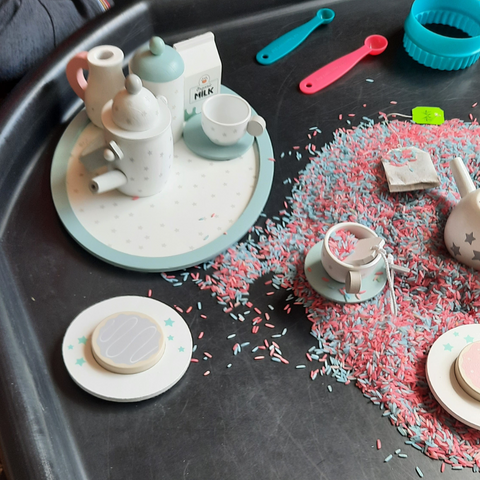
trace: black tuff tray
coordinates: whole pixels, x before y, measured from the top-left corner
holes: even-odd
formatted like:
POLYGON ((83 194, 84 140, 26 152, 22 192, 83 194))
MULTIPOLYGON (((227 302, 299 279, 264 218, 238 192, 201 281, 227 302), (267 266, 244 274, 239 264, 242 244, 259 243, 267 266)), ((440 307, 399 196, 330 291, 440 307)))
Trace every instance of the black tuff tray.
MULTIPOLYGON (((127 56, 156 33, 169 44, 209 30, 213 31, 223 63, 223 83, 248 100, 266 120, 276 155, 305 143, 309 127, 322 124, 317 146, 332 140, 332 131, 346 123, 337 121, 337 113, 349 111, 376 119, 380 108, 407 114, 416 105, 438 105, 445 110, 447 118, 467 118, 474 93, 480 91, 479 64, 459 72, 439 72, 424 67, 411 60, 402 48, 403 24, 410 7, 411 1, 346 0, 337 2, 281 0, 164 0, 129 4, 123 8, 116 7, 69 38, 39 70, 25 78, 3 103, 0 113, 0 443, 6 475, 12 480, 243 479, 416 479, 415 465, 420 467, 427 479, 448 478, 440 473, 441 464, 404 445, 404 439, 354 385, 338 385, 329 393, 322 378, 313 382, 295 370, 252 362, 249 354, 236 358, 235 369, 223 368, 231 359, 231 350, 222 343, 237 325, 208 294, 190 283, 175 289, 158 274, 135 273, 108 265, 88 254, 69 236, 58 218, 51 199, 49 175, 53 153, 60 136, 81 105, 64 77, 66 63, 76 52, 107 43, 121 47, 127 56), (216 361, 211 377, 203 377, 201 367, 194 365, 174 388, 157 398, 134 404, 114 404, 92 397, 73 383, 62 362, 61 344, 66 328, 80 311, 104 299, 125 294, 144 295, 152 288, 154 297, 172 305, 192 306, 201 301, 208 320, 201 319, 198 312, 187 317, 195 339, 202 330, 216 361), (388 37, 390 46, 382 56, 366 59, 327 91, 313 96, 302 95, 297 87, 300 80, 327 62, 361 46, 364 38, 376 32, 388 37), (318 29, 298 50, 271 66, 261 66, 253 59, 257 52, 280 34, 308 20, 323 5, 335 9, 336 18, 328 27, 318 29), (408 460, 386 463, 382 459, 399 447, 408 453, 408 460), (375 88, 364 88, 365 79, 374 67, 377 73, 375 88), (377 437, 383 441, 381 452, 374 447, 377 437)), ((288 327, 288 352, 304 352, 313 344, 308 320, 300 306, 287 315, 281 312, 288 291, 275 295, 277 328, 288 327)), ((294 161, 276 162, 274 186, 264 212, 270 217, 278 213, 290 188, 283 180, 296 174, 306 163, 294 161)), ((251 287, 251 300, 262 309, 269 303, 263 280, 251 287)), ((455 472, 455 478, 465 478, 470 472, 455 472)))

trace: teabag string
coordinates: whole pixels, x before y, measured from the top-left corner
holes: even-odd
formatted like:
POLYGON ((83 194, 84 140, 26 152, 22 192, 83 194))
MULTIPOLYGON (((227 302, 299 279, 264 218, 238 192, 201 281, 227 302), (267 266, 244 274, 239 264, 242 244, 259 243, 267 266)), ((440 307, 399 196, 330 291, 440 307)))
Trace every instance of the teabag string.
POLYGON ((394 264, 394 258, 392 254, 387 253, 383 247, 385 245, 385 241, 379 237, 367 237, 359 240, 356 245, 355 250, 345 259, 343 261, 348 264, 355 266, 365 265, 373 261, 377 255, 381 255, 385 263, 386 275, 388 280, 391 300, 391 308, 393 316, 397 316, 398 310, 394 288, 394 272, 397 271, 404 274, 410 272, 409 268, 394 264))
POLYGON ((386 274, 388 281, 389 285, 390 297, 390 304, 393 317, 398 315, 398 307, 395 294, 394 287, 394 272, 397 271, 403 273, 409 273, 410 269, 406 267, 399 266, 394 264, 394 259, 392 254, 387 254, 383 247, 376 245, 371 248, 382 256, 385 264, 386 274))

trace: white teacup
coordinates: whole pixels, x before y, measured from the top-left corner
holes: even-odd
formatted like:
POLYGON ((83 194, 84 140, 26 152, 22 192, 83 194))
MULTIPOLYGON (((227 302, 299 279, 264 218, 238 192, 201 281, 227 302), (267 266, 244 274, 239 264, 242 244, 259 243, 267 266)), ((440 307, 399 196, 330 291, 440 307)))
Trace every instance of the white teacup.
POLYGON ((255 137, 259 136, 264 132, 266 124, 264 119, 258 115, 252 116, 251 106, 242 98, 236 95, 228 94, 217 94, 207 99, 202 106, 202 113, 201 122, 203 131, 212 142, 218 145, 223 146, 235 145, 247 132, 255 137))
POLYGON ((375 249, 371 248, 370 243, 375 244, 381 248, 385 242, 371 229, 355 222, 344 222, 333 226, 328 230, 323 241, 321 261, 328 275, 338 282, 345 283, 346 293, 359 293, 361 289, 362 279, 374 272, 382 258, 375 249), (336 257, 329 247, 329 240, 332 235, 339 230, 343 230, 352 233, 360 242, 368 239, 373 241, 364 242, 359 260, 353 260, 353 254, 343 261, 336 257))

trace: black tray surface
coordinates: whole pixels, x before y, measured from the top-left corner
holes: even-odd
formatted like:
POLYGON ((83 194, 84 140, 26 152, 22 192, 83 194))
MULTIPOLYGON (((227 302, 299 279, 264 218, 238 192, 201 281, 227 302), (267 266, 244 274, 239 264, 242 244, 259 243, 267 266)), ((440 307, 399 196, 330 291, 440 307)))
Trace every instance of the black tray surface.
MULTIPOLYGON (((433 71, 414 62, 402 48, 403 25, 412 1, 344 0, 338 2, 273 0, 170 0, 155 2, 128 3, 95 20, 61 45, 41 68, 23 80, 4 102, 0 114, 0 448, 8 477, 12 480, 56 479, 61 480, 193 479, 197 480, 254 479, 316 480, 359 479, 418 479, 414 466, 419 466, 427 479, 443 478, 439 463, 404 445, 404 439, 381 413, 353 384, 336 386, 330 394, 322 378, 313 382, 293 368, 282 369, 252 361, 249 355, 239 356, 231 370, 223 367, 231 361, 231 351, 223 345, 224 337, 239 327, 209 295, 190 282, 176 289, 159 275, 126 271, 107 264, 88 254, 70 237, 59 220, 51 198, 49 177, 52 155, 63 131, 82 105, 68 85, 64 72, 67 61, 77 52, 108 43, 122 47, 127 57, 154 34, 162 35, 168 45, 209 30, 213 31, 223 64, 223 83, 245 98, 266 120, 276 156, 306 142, 309 127, 322 124, 317 146, 331 141, 333 131, 346 123, 338 121, 338 113, 354 112, 377 120, 379 111, 407 113, 417 105, 441 106, 448 117, 467 120, 473 92, 480 91, 479 64, 458 72, 433 71), (187 307, 201 301, 208 320, 192 313, 188 320, 194 339, 204 330, 205 345, 218 363, 212 375, 204 377, 200 366, 192 365, 177 386, 157 398, 135 404, 116 404, 100 400, 82 391, 70 378, 61 359, 61 342, 69 323, 84 309, 111 296, 146 295, 151 288, 155 299, 187 307), (390 42, 387 51, 379 57, 365 59, 348 75, 324 92, 309 97, 298 92, 298 82, 323 64, 361 46, 365 37, 374 33, 384 34, 390 42), (261 66, 254 60, 255 54, 277 36, 311 18, 319 7, 334 8, 337 18, 327 27, 318 29, 298 50, 271 66, 261 66), (382 459, 399 447, 408 453, 408 460, 386 463, 382 459), (375 88, 366 88, 365 80, 374 69, 377 74, 375 88), (377 438, 382 439, 382 451, 375 448, 377 438)), ((289 316, 282 312, 288 292, 281 291, 274 296, 276 328, 288 327, 288 352, 304 352, 314 343, 303 308, 297 305, 289 316)), ((292 187, 282 181, 297 174, 307 160, 276 162, 274 186, 264 212, 269 217, 277 215, 292 187)), ((263 281, 257 281, 249 293, 254 304, 265 311, 269 302, 263 281)), ((472 472, 455 472, 455 478, 464 478, 472 472)))

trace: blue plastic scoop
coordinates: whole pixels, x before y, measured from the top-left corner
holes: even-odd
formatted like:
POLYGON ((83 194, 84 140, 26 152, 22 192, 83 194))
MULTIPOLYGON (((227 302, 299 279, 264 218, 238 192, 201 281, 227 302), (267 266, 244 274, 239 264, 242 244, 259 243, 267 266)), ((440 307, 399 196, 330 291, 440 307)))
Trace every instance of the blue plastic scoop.
POLYGON ((318 10, 314 18, 302 25, 288 32, 275 40, 259 52, 256 56, 257 61, 263 65, 269 65, 282 58, 297 47, 320 25, 329 23, 334 19, 335 15, 333 10, 327 8, 323 8, 318 10))

